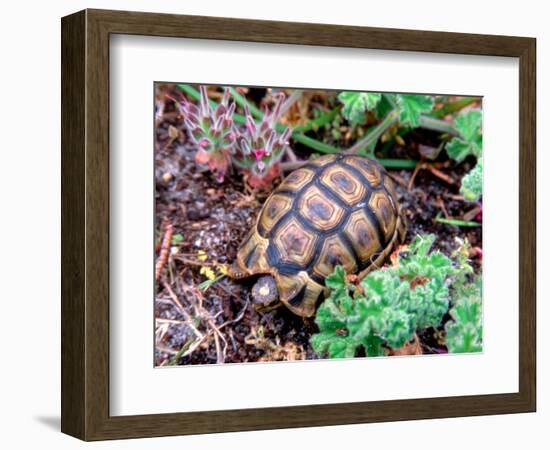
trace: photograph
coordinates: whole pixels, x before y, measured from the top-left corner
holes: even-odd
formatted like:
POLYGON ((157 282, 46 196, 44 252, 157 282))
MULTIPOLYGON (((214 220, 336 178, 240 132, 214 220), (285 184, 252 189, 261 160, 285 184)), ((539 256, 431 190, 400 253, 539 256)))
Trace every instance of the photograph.
POLYGON ((154 252, 154 367, 333 359, 431 355, 447 357, 456 353, 483 353, 482 261, 483 169, 483 97, 465 95, 339 90, 310 87, 211 85, 174 81, 156 81, 152 87, 155 96, 150 119, 154 121, 154 228, 150 234, 154 252))

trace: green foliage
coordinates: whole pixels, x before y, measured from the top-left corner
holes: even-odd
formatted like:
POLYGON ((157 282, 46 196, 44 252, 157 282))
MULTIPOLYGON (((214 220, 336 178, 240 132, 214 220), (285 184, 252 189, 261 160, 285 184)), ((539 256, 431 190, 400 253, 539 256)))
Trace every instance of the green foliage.
POLYGON ((452 138, 446 145, 448 156, 458 162, 462 162, 467 156, 472 155, 480 158, 482 150, 482 137, 481 124, 482 118, 481 111, 477 110, 471 110, 457 116, 454 121, 454 126, 460 136, 452 138))
POLYGON ((432 96, 409 94, 397 94, 396 97, 397 104, 399 108, 399 120, 402 125, 407 125, 413 128, 418 127, 420 123, 421 114, 430 112, 432 109, 434 104, 432 96))
POLYGON ((434 103, 433 96, 412 94, 390 94, 359 92, 350 92, 344 91, 339 94, 338 98, 343 103, 342 114, 352 125, 361 124, 365 122, 365 111, 375 111, 378 118, 383 120, 392 110, 397 110, 400 124, 414 128, 420 126, 420 119, 422 114, 430 112, 433 108, 434 103))
POLYGON ((382 93, 357 92, 343 91, 338 96, 339 100, 343 103, 342 113, 345 118, 353 125, 361 124, 365 123, 365 112, 372 110, 376 107, 382 96, 382 93))
POLYGON ((383 119, 390 113, 397 108, 396 94, 383 94, 381 99, 376 108, 375 112, 378 119, 383 119))
POLYGON ((181 234, 177 233, 178 234, 174 234, 172 238, 171 245, 177 245, 182 242, 184 238, 183 237, 181 234))
POLYGON ((455 353, 465 353, 478 352, 482 351, 482 295, 481 277, 477 277, 474 282, 463 286, 457 290, 455 303, 450 312, 452 320, 448 322, 445 327, 448 351, 455 353))
POLYGON ((482 196, 482 176, 483 172, 482 151, 482 115, 480 110, 471 110, 457 116, 454 121, 454 125, 460 136, 452 138, 446 145, 448 156, 458 162, 462 162, 467 156, 472 155, 476 157, 478 161, 475 167, 467 174, 463 178, 461 184, 461 192, 466 200, 471 201, 476 201, 482 196))
POLYGON ((462 178, 461 182, 461 186, 460 190, 466 200, 471 201, 478 201, 482 194, 483 168, 483 161, 481 157, 480 157, 477 162, 476 166, 462 178))
POLYGON ((311 337, 312 348, 320 355, 327 355, 332 358, 353 357, 362 348, 368 356, 377 356, 385 354, 385 348, 399 348, 412 339, 415 331, 431 327, 439 327, 452 299, 451 288, 465 289, 467 277, 473 272, 467 261, 467 250, 461 248, 450 258, 438 251, 430 251, 436 236, 417 236, 406 252, 401 254, 397 265, 372 272, 357 286, 347 283, 344 268, 338 266, 326 280, 326 284, 331 290, 331 294, 318 309, 315 320, 321 332, 311 337))
POLYGON ((346 289, 347 285, 345 269, 341 266, 336 266, 334 271, 325 279, 326 286, 334 290, 341 290, 346 289))
MULTIPOLYGON (((380 137, 396 124, 408 128, 414 128, 420 126, 421 122, 427 124, 426 117, 422 122, 422 114, 431 112, 434 105, 433 96, 410 94, 398 94, 363 92, 352 92, 344 91, 339 94, 338 98, 343 103, 342 114, 352 126, 366 123, 366 111, 372 111, 380 121, 376 124, 368 126, 364 137, 357 142, 349 150, 361 155, 367 155, 374 157, 375 148, 380 137)), ((444 123, 446 127, 450 125, 444 123)))

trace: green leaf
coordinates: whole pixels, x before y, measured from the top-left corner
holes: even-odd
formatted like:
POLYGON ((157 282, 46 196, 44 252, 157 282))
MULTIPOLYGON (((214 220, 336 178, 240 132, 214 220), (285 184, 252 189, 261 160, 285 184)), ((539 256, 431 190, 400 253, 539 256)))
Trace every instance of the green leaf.
MULTIPOLYGON (((360 290, 347 283, 344 269, 339 265, 327 279, 327 287, 332 290, 330 294, 317 310, 315 321, 320 330, 310 338, 315 353, 333 358, 354 357, 361 348, 368 357, 385 355, 387 348, 399 348, 412 339, 417 330, 440 327, 452 301, 451 292, 457 297, 475 297, 479 291, 469 283, 473 271, 467 260, 468 242, 461 242, 451 259, 439 251, 431 250, 435 240, 435 235, 416 236, 406 252, 399 254, 398 264, 371 272, 361 282, 360 290)), ((450 328, 451 335, 456 334, 457 348, 475 348, 481 340, 468 325, 464 330, 450 328)), ((465 320, 478 312, 476 308, 459 307, 455 306, 454 321, 465 320)))
POLYGON ((172 245, 176 245, 184 240, 182 235, 178 233, 178 234, 173 234, 171 243, 172 245))
POLYGON ((327 301, 322 305, 320 306, 317 312, 315 320, 320 329, 332 332, 334 332, 340 328, 346 327, 346 317, 338 308, 334 302, 327 301))
POLYGON ((461 192, 466 200, 471 201, 476 201, 482 196, 482 176, 483 172, 482 153, 482 133, 481 129, 482 121, 482 115, 480 110, 471 110, 456 117, 454 121, 454 125, 460 136, 454 138, 446 144, 446 149, 449 157, 458 162, 462 162, 467 156, 472 155, 476 157, 478 161, 474 169, 464 176, 461 182, 461 192))
POLYGON ((463 139, 468 142, 472 142, 476 141, 480 132, 481 124, 481 120, 482 116, 480 110, 470 110, 464 114, 458 115, 454 121, 454 125, 456 129, 460 134, 463 139))
MULTIPOLYGON (((482 225, 481 223, 474 221, 466 221, 458 219, 446 219, 438 216, 434 220, 439 223, 461 227, 481 227, 482 225)), ((466 199, 472 201, 474 200, 466 199)))
POLYGON ((414 257, 423 257, 427 255, 430 249, 435 241, 435 235, 432 234, 428 235, 420 235, 416 236, 412 243, 409 246, 409 250, 411 254, 407 259, 410 260, 414 259, 414 257))
POLYGON ((223 279, 226 276, 222 274, 212 280, 208 279, 197 285, 197 288, 202 291, 206 291, 209 287, 223 279))
POLYGON ((459 137, 454 137, 446 145, 448 156, 458 162, 462 162, 468 155, 473 155, 479 158, 482 153, 481 112, 478 110, 471 110, 458 116, 454 119, 454 126, 460 135, 459 137))
POLYGON ((420 126, 420 116, 424 113, 429 113, 433 108, 433 104, 434 104, 432 96, 411 94, 397 94, 396 98, 400 111, 400 123, 414 128, 420 126))
POLYGON ((326 285, 327 286, 332 289, 345 289, 347 284, 346 279, 346 274, 344 269, 341 265, 335 266, 334 272, 327 277, 325 281, 326 285))
POLYGON ((374 110, 381 99, 382 93, 358 92, 344 91, 339 94, 338 98, 343 104, 342 115, 353 125, 365 123, 365 112, 367 111, 374 110))
POLYGON ((340 336, 335 333, 327 332, 323 332, 312 336, 310 342, 315 352, 319 354, 327 354, 331 358, 347 358, 355 356, 356 350, 359 345, 351 338, 344 336, 340 336))
POLYGON ((461 289, 457 290, 454 306, 450 311, 452 320, 447 323, 445 327, 447 344, 449 351, 455 353, 465 353, 478 352, 482 351, 482 320, 481 277, 477 277, 470 285, 461 289))
POLYGON ((470 143, 466 142, 459 138, 454 137, 453 139, 446 144, 446 150, 449 157, 454 160, 458 162, 462 162, 466 157, 473 153, 472 146, 470 143))
POLYGON ((393 348, 398 348, 403 346, 413 335, 415 328, 412 315, 406 311, 398 309, 394 309, 386 308, 383 317, 384 322, 383 326, 385 330, 383 336, 386 343, 393 348))
POLYGON ((366 354, 370 357, 381 356, 385 355, 383 344, 384 343, 383 339, 375 335, 370 335, 365 340, 363 344, 366 350, 366 354))
POLYGON ((343 337, 332 341, 329 347, 329 353, 332 358, 345 358, 354 357, 358 346, 356 342, 352 339, 347 337, 343 337))
POLYGON ((396 94, 382 94, 381 99, 376 108, 376 116, 380 119, 384 119, 390 112, 394 110, 397 106, 396 94))
POLYGON ((481 157, 477 162, 476 166, 462 178, 460 191, 464 197, 468 201, 478 201, 482 194, 483 176, 483 161, 481 157))

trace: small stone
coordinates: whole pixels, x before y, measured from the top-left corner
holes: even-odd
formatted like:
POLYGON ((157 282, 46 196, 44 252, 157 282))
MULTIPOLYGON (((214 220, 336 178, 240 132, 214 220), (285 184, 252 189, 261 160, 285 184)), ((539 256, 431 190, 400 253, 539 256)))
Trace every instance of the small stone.
POLYGON ((173 179, 173 175, 169 172, 165 172, 162 176, 163 181, 167 184, 168 183, 173 179))
POLYGON ((187 212, 187 216, 189 220, 196 221, 201 219, 201 214, 199 210, 194 208, 193 209, 189 209, 187 212))

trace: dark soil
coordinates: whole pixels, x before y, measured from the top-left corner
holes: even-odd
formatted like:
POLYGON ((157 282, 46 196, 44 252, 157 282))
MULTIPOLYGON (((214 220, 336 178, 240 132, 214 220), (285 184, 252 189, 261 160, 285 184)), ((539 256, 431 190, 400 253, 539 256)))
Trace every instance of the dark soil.
MULTIPOLYGON (((157 258, 159 254, 166 224, 170 223, 174 229, 170 255, 158 281, 155 303, 156 333, 155 365, 229 363, 317 358, 309 344, 309 336, 317 331, 313 319, 302 319, 282 307, 267 313, 259 313, 252 307, 250 295, 251 283, 236 283, 226 277, 202 291, 196 287, 207 279, 201 268, 211 268, 217 276, 221 266, 230 264, 234 259, 241 241, 255 220, 266 196, 247 190, 238 174, 229 174, 221 184, 206 170, 197 166, 194 161, 195 150, 181 130, 181 120, 167 101, 162 121, 157 124, 157 146, 155 154, 157 258)), ((467 238, 473 247, 482 248, 481 228, 461 228, 434 222, 435 216, 462 218, 477 206, 461 200, 458 192, 460 176, 471 167, 468 161, 457 167, 440 164, 439 170, 448 177, 446 181, 428 170, 419 170, 409 191, 408 186, 413 171, 391 171, 408 222, 406 242, 410 242, 417 234, 433 233, 437 235, 435 246, 447 255, 457 246, 455 238, 467 238)), ((418 145, 438 147, 432 132, 417 130, 404 138, 407 145, 386 149, 386 157, 406 157, 419 159, 418 145)), ((438 339, 437 330, 427 330, 418 336, 424 353, 446 352, 438 339)), ((480 268, 481 259, 476 259, 476 269, 480 268)))

